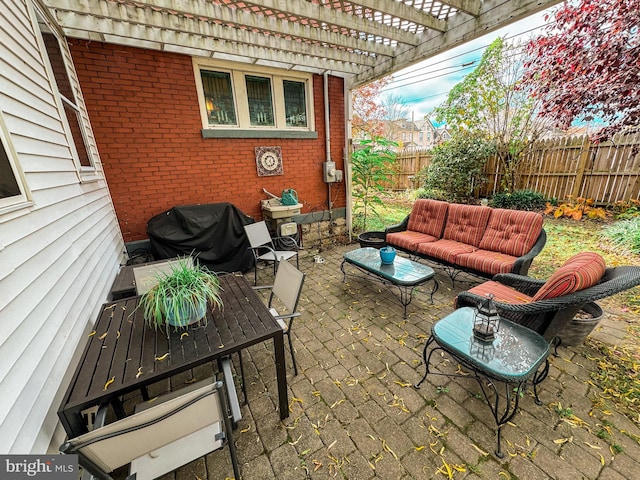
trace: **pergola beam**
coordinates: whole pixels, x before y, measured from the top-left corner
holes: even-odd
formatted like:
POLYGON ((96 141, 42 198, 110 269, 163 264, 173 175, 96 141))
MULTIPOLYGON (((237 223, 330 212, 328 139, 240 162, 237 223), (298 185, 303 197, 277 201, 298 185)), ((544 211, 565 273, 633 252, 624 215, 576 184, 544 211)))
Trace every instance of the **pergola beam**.
POLYGON ((101 38, 108 42, 171 51, 193 56, 230 57, 234 60, 251 63, 263 61, 282 68, 307 69, 315 73, 329 71, 333 74, 348 77, 347 88, 354 88, 412 65, 556 4, 563 0, 438 0, 431 2, 407 2, 400 0, 228 0, 221 1, 191 0, 42 0, 68 36, 91 39, 101 38))
POLYGON ((353 88, 360 86, 453 48, 538 12, 548 8, 563 0, 520 0, 516 1, 500 0, 483 0, 480 15, 476 18, 470 18, 464 15, 460 16, 456 15, 449 20, 449 28, 445 33, 431 32, 425 33, 422 43, 418 47, 406 49, 391 59, 382 59, 375 67, 367 69, 350 80, 348 87, 353 88))
POLYGON ((370 9, 376 11, 411 22, 416 24, 425 26, 426 28, 443 32, 447 29, 447 22, 439 19, 425 12, 398 2, 391 3, 387 2, 382 2, 378 0, 355 0, 350 2, 353 5, 358 5, 365 9, 370 9))
POLYGON ((368 52, 377 55, 392 56, 394 52, 390 46, 369 42, 355 37, 342 35, 321 29, 309 28, 293 22, 284 21, 274 17, 267 17, 255 15, 241 10, 234 10, 207 2, 200 2, 195 6, 192 0, 140 0, 130 4, 121 4, 103 1, 91 2, 84 0, 46 0, 50 7, 58 11, 69 11, 92 16, 109 18, 125 22, 132 21, 132 16, 139 19, 140 15, 136 12, 142 10, 160 13, 164 10, 172 12, 172 15, 165 15, 168 27, 172 29, 175 18, 194 18, 198 22, 229 26, 238 30, 267 31, 283 37, 316 42, 323 44, 334 45, 340 48, 357 52, 368 52))
POLYGON ((481 8, 482 2, 479 0, 443 0, 440 2, 450 6, 461 12, 468 14, 475 17, 481 13, 481 8))
POLYGON ((161 12, 145 11, 138 12, 139 16, 126 16, 126 21, 110 18, 102 18, 62 11, 57 12, 57 20, 63 28, 100 34, 104 35, 109 34, 122 37, 129 37, 139 40, 146 40, 208 51, 212 54, 216 52, 239 54, 242 48, 246 49, 245 57, 260 54, 259 59, 279 61, 289 64, 296 64, 291 58, 287 59, 287 55, 299 55, 298 60, 304 57, 314 58, 318 61, 311 62, 315 68, 324 61, 334 61, 345 65, 346 72, 354 73, 354 68, 346 68, 346 65, 361 66, 366 65, 371 66, 375 65, 375 57, 334 49, 321 49, 316 45, 270 36, 263 35, 249 31, 212 24, 203 24, 197 20, 177 17, 169 29, 161 12))
MULTIPOLYGON (((354 15, 342 13, 338 10, 314 4, 310 2, 298 0, 251 0, 246 3, 288 14, 292 16, 312 19, 320 23, 335 26, 341 29, 354 30, 370 36, 377 36, 408 45, 417 45, 420 41, 420 36, 354 15)), ((154 4, 156 0, 145 0, 154 4)))

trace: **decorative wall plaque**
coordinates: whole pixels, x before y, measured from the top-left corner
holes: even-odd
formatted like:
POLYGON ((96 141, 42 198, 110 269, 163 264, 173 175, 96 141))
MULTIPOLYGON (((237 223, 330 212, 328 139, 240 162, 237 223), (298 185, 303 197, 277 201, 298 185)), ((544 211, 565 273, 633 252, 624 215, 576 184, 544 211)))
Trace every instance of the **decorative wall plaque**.
POLYGON ((258 176, 264 176, 283 175, 282 152, 280 146, 264 146, 260 147, 255 147, 257 170, 258 176))

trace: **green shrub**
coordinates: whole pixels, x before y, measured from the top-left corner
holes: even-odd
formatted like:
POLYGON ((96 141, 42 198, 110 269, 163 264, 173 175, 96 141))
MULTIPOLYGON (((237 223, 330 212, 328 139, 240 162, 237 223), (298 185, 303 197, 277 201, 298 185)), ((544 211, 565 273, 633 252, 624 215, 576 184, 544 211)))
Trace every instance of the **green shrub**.
POLYGON ((469 134, 455 136, 445 143, 434 148, 431 163, 417 175, 422 187, 433 194, 440 196, 449 201, 468 202, 473 197, 474 191, 483 185, 487 181, 484 172, 484 166, 488 158, 495 150, 494 145, 480 138, 476 138, 469 134))
POLYGON ((545 208, 546 200, 542 194, 531 190, 518 190, 511 193, 500 193, 495 195, 490 202, 490 205, 496 208, 533 211, 541 210, 545 208))
POLYGON ((421 199, 446 200, 446 196, 444 192, 437 190, 420 188, 416 190, 416 199, 421 199))
POLYGON ((640 217, 635 217, 631 219, 619 221, 607 227, 603 230, 602 235, 623 251, 635 254, 640 254, 640 217))
POLYGON ((632 199, 625 201, 617 201, 613 207, 615 218, 623 220, 625 219, 629 219, 640 216, 640 201, 632 199))
POLYGON ((392 167, 395 161, 396 155, 393 149, 398 144, 381 137, 376 137, 361 142, 351 155, 353 195, 354 201, 353 208, 354 220, 354 231, 366 231, 368 224, 372 217, 379 217, 377 207, 385 205, 379 195, 384 191, 385 185, 392 171, 392 167))

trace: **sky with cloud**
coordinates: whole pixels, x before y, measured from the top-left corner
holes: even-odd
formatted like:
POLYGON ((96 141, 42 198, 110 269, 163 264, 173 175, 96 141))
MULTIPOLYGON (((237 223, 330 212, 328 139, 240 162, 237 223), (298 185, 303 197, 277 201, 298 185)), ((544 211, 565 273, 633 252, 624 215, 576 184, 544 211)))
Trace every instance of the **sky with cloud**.
POLYGON ((486 47, 494 40, 499 37, 504 37, 511 41, 524 41, 528 38, 543 33, 544 20, 545 13, 553 11, 553 8, 547 11, 536 14, 446 52, 430 59, 398 72, 393 76, 393 80, 382 93, 400 97, 406 106, 409 116, 413 113, 415 120, 420 120, 446 99, 450 89, 458 83, 476 67, 486 47))

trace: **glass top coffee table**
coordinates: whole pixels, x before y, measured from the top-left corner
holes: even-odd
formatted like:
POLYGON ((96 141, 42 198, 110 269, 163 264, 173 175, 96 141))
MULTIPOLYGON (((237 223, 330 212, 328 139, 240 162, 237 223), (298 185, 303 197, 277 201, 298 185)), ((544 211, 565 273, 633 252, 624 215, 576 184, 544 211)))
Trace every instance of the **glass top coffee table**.
POLYGON ((543 337, 534 331, 505 319, 500 319, 498 330, 493 341, 481 341, 473 336, 473 327, 476 309, 465 307, 457 310, 434 324, 432 331, 423 351, 423 358, 426 370, 422 379, 416 385, 417 389, 430 373, 465 379, 457 373, 430 372, 429 367, 431 357, 436 350, 443 350, 472 371, 475 378, 478 382, 497 423, 497 446, 496 455, 502 459, 501 444, 501 428, 512 419, 517 410, 521 394, 527 382, 532 381, 536 403, 541 404, 537 391, 537 385, 545 379, 549 370, 549 344, 543 337), (494 381, 504 382, 506 400, 503 412, 500 408, 500 396, 494 381), (427 356, 427 349, 435 342, 436 345, 427 356), (491 398, 485 388, 487 384, 491 389, 491 398), (510 394, 515 391, 513 400, 510 394))
POLYGON ((437 290, 439 286, 432 268, 397 255, 392 264, 382 264, 379 250, 371 247, 365 247, 344 253, 341 269, 346 282, 345 264, 351 264, 365 273, 374 277, 385 285, 397 287, 399 291, 399 299, 404 308, 404 318, 407 318, 407 306, 412 302, 412 293, 414 288, 432 279, 434 283, 430 296, 433 304, 433 295, 437 290))

